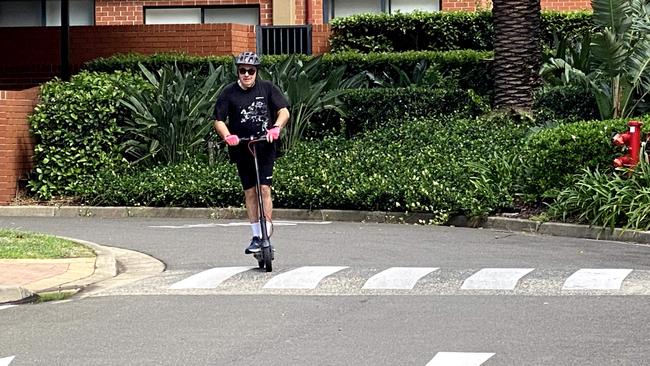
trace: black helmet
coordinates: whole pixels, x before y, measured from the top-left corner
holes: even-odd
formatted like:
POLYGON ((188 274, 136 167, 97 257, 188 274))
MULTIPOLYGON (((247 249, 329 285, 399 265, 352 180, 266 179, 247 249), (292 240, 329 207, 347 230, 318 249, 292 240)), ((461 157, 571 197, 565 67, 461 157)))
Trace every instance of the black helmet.
POLYGON ((248 51, 240 53, 237 57, 236 56, 235 63, 236 65, 245 64, 253 65, 255 66, 259 66, 260 64, 260 59, 256 53, 248 51))

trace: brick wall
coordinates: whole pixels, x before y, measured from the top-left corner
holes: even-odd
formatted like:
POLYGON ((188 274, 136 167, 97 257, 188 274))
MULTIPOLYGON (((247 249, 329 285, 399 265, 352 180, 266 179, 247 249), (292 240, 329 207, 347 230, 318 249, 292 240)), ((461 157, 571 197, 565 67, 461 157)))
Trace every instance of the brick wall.
MULTIPOLYGON (((77 70, 83 63, 98 57, 106 57, 118 53, 138 52, 145 54, 174 51, 198 55, 219 55, 236 54, 244 50, 256 49, 254 26, 235 24, 197 24, 193 25, 139 25, 91 27, 93 26, 71 27, 70 36, 70 56, 73 71, 77 70)), ((15 28, 3 28, 3 37, 0 37, 0 49, 12 51, 3 54, 0 69, 0 89, 20 89, 47 81, 59 73, 60 58, 59 53, 60 36, 59 29, 54 27, 17 27, 15 28)))
POLYGON ((33 139, 30 135, 28 124, 26 123, 27 117, 33 111, 38 95, 38 87, 20 91, 6 91, 0 90, 0 205, 7 205, 16 197, 18 181, 31 171, 34 143, 33 139))
POLYGON ((86 27, 75 27, 71 32, 71 60, 73 64, 80 64, 86 61, 119 53, 136 52, 146 54, 152 54, 158 52, 183 52, 194 55, 202 56, 236 54, 244 50, 255 49, 256 43, 254 26, 235 24, 189 24, 187 25, 145 25, 86 27))
POLYGON ((143 7, 156 6, 205 6, 212 5, 216 6, 221 5, 258 5, 260 9, 260 25, 272 25, 272 0, 147 0, 143 1, 127 0, 96 0, 95 7, 95 13, 96 25, 136 25, 144 23, 144 14, 143 7))
POLYGON ((322 54, 330 51, 330 47, 329 41, 330 31, 330 24, 313 24, 312 27, 312 53, 315 55, 322 54))

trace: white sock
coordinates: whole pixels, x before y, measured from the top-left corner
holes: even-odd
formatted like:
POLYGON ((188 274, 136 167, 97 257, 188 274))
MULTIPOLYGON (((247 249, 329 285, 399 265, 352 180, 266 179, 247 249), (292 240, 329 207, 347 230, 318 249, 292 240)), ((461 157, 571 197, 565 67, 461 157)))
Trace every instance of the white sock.
POLYGON ((259 222, 254 222, 256 223, 251 223, 251 228, 254 236, 261 238, 262 234, 261 231, 261 227, 259 222))

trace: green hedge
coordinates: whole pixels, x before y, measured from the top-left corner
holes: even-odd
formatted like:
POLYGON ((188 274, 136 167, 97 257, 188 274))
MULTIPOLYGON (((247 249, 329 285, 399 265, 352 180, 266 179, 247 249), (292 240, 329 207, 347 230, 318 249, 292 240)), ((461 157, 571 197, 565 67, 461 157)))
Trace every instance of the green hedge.
POLYGON ((626 130, 626 121, 620 120, 609 120, 607 121, 583 121, 541 130, 531 135, 522 147, 520 152, 525 169, 522 179, 525 193, 539 196, 552 190, 563 188, 571 183, 573 175, 581 172, 586 168, 594 168, 598 167, 603 171, 612 166, 612 161, 617 152, 611 143, 612 134, 626 130))
MULTIPOLYGON (((406 124, 373 131, 351 140, 340 137, 333 137, 318 141, 301 142, 276 163, 274 175, 274 207, 318 209, 322 208, 425 212, 434 213, 438 221, 443 222, 453 213, 472 213, 476 205, 474 189, 470 183, 471 163, 481 156, 490 156, 513 150, 522 139, 526 130, 505 118, 460 119, 443 117, 413 120, 406 124)), ((224 162, 211 167, 198 159, 172 167, 160 167, 141 172, 124 171, 120 173, 110 172, 100 174, 79 191, 84 201, 90 204, 172 206, 242 206, 242 195, 236 172, 231 164, 224 162)))
POLYGON ((393 70, 392 65, 402 70, 413 70, 420 60, 426 60, 430 66, 443 77, 455 80, 459 88, 466 89, 472 89, 482 95, 488 94, 492 88, 493 82, 491 75, 491 64, 492 52, 482 52, 469 50, 439 52, 435 51, 413 51, 397 53, 369 53, 347 52, 324 55, 325 64, 331 68, 346 64, 348 75, 353 75, 365 71, 380 75, 384 72, 391 74, 393 70))
MULTIPOLYGON (((467 50, 460 51, 438 52, 430 51, 394 53, 378 53, 362 54, 355 52, 350 52, 323 55, 322 68, 323 75, 329 73, 332 69, 342 65, 347 66, 346 76, 350 77, 364 71, 370 72, 376 75, 381 75, 386 72, 393 77, 397 76, 391 64, 408 72, 414 69, 420 60, 427 60, 430 66, 443 77, 456 80, 460 88, 473 89, 483 95, 489 93, 493 84, 490 71, 492 53, 467 50)), ((219 65, 229 65, 234 67, 231 56, 205 57, 200 57, 183 54, 164 54, 150 55, 129 54, 97 59, 86 64, 86 69, 90 71, 112 72, 117 71, 132 71, 139 72, 138 63, 142 63, 150 69, 158 69, 167 64, 177 64, 181 70, 199 70, 205 73, 209 70, 208 64, 212 63, 215 67, 219 65)), ((263 66, 267 66, 284 61, 289 56, 263 56, 262 61, 263 66)), ((302 60, 308 60, 312 57, 301 55, 302 60)))
POLYGON ((30 117, 31 130, 36 139, 34 158, 35 166, 34 178, 29 181, 29 187, 41 198, 49 199, 53 196, 72 195, 77 191, 77 187, 93 177, 100 169, 111 169, 121 166, 124 162, 121 156, 118 143, 122 132, 119 126, 126 110, 118 104, 118 100, 122 94, 120 85, 137 83, 139 79, 125 73, 107 74, 83 72, 72 78, 69 83, 56 80, 48 82, 41 87, 41 100, 30 117))
MULTIPOLYGON (((489 50, 493 49, 493 37, 492 16, 490 12, 481 11, 477 12, 437 12, 433 13, 417 12, 406 14, 398 13, 390 15, 385 13, 356 15, 334 19, 331 23, 333 32, 330 37, 331 49, 333 53, 345 51, 374 52, 396 52, 414 50, 456 50, 460 49, 489 50)), ((553 43, 554 34, 564 34, 589 31, 592 26, 590 12, 542 12, 542 43, 548 47, 553 43)))
MULTIPOLYGON (((210 62, 215 68, 221 65, 233 67, 233 74, 235 73, 234 64, 234 58, 231 56, 195 56, 183 53, 158 53, 150 55, 135 53, 130 53, 126 54, 118 54, 108 57, 99 58, 89 61, 84 64, 83 69, 88 71, 101 72, 127 71, 139 73, 140 69, 137 63, 141 63, 150 70, 157 70, 166 65, 176 64, 181 71, 197 70, 201 73, 206 74, 209 70, 209 66, 210 62)), ((266 56, 262 57, 262 66, 267 66, 284 60, 288 56, 284 55, 278 56, 266 56)), ((310 57, 303 55, 296 56, 306 60, 310 57)))
POLYGON ((350 136, 380 127, 385 127, 390 123, 404 124, 413 119, 425 117, 433 118, 460 114, 467 117, 476 117, 488 111, 489 107, 483 99, 471 91, 457 89, 453 90, 445 89, 432 89, 421 87, 412 87, 408 88, 392 88, 358 89, 351 90, 341 97, 344 103, 347 114, 343 119, 345 123, 345 132, 350 136))
POLYGON ((535 118, 538 124, 543 125, 552 125, 560 123, 599 119, 600 116, 595 98, 592 93, 583 87, 579 86, 551 86, 542 88, 536 92, 533 108, 535 112, 535 118))

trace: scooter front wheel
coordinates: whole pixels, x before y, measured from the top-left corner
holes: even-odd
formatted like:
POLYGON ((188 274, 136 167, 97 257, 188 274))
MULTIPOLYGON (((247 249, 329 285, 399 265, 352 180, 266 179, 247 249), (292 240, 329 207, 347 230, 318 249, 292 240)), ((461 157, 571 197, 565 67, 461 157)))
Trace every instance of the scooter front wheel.
MULTIPOLYGON (((262 258, 263 260, 261 264, 259 263, 257 264, 265 266, 266 272, 272 272, 272 249, 270 245, 262 249, 262 258)), ((262 268, 264 267, 259 267, 262 268)))

